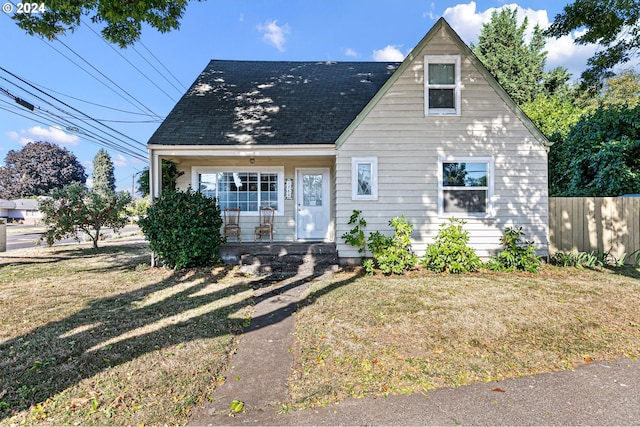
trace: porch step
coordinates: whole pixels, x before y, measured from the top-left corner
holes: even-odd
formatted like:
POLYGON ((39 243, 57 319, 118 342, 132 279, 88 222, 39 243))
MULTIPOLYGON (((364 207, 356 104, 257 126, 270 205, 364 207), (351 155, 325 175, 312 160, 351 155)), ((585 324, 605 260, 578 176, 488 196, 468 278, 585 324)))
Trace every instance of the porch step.
POLYGON ((249 274, 276 274, 286 276, 320 274, 330 271, 337 271, 338 265, 336 247, 335 243, 299 243, 273 243, 269 244, 251 243, 227 243, 221 247, 220 254, 225 264, 240 265, 240 271, 249 274))

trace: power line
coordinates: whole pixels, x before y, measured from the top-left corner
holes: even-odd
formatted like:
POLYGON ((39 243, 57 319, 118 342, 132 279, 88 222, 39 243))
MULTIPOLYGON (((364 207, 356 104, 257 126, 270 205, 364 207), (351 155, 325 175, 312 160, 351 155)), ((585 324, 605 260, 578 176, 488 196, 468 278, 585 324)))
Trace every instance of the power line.
MULTIPOLYGON (((141 40, 138 43, 158 62, 181 87, 182 88, 181 92, 180 90, 176 88, 179 92, 184 93, 187 89, 187 87, 165 66, 163 62, 162 62, 151 52, 149 48, 148 49, 141 40)), ((134 45, 134 51, 135 51, 142 57, 142 55, 138 52, 137 51, 134 45)), ((143 56, 143 59, 147 60, 143 56)))
MULTIPOLYGON (((181 96, 186 89, 180 89, 172 82, 159 70, 145 57, 133 46, 132 47, 133 51, 135 52, 170 85, 171 85, 181 96)), ((152 53, 150 53, 171 76, 177 81, 177 78, 165 67, 163 63, 158 60, 152 53)), ((178 80, 178 84, 182 85, 178 80)))
MULTIPOLYGON (((41 101, 50 105, 59 111, 104 134, 113 139, 119 141, 126 146, 108 141, 101 136, 90 130, 84 128, 58 115, 38 107, 39 110, 44 112, 68 124, 64 126, 75 128, 82 129, 85 135, 95 138, 112 148, 116 150, 136 157, 141 160, 146 160, 147 155, 145 151, 102 129, 98 128, 92 124, 77 116, 64 110, 48 101, 10 81, 3 77, 0 78, 6 81, 41 101)), ((107 129, 128 139, 141 146, 145 145, 111 127, 100 122, 92 117, 54 97, 22 79, 18 76, 1 67, 1 70, 28 85, 66 107, 71 109, 78 113, 87 119, 98 124, 107 129)), ((17 98, 6 89, 2 91, 10 97, 17 98)))
MULTIPOLYGON (((91 105, 110 110, 128 114, 131 115, 137 115, 150 117, 150 115, 146 113, 130 111, 108 106, 101 104, 81 99, 55 90, 44 86, 36 84, 36 85, 43 89, 74 100, 91 105)), ((29 83, 35 84, 33 81, 29 83)))
POLYGON ((140 101, 119 85, 107 76, 84 58, 74 50, 58 38, 56 40, 93 69, 106 79, 112 84, 118 88, 124 93, 126 94, 133 100, 150 113, 157 117, 158 119, 162 119, 158 114, 154 112, 140 101))
POLYGON ((85 25, 85 26, 105 43, 125 61, 141 75, 154 86, 164 94, 175 103, 176 99, 174 98, 165 91, 137 67, 123 55, 120 51, 113 47, 113 45, 108 42, 92 28, 83 21, 80 22, 85 25))
POLYGON ((42 42, 79 68, 112 92, 134 107, 140 111, 145 115, 152 117, 160 117, 155 114, 150 115, 145 112, 142 108, 135 104, 113 88, 108 85, 90 72, 77 63, 55 47, 55 46, 41 37, 39 37, 42 42))
MULTIPOLYGON (((52 122, 50 118, 44 116, 40 111, 30 113, 43 120, 38 120, 21 113, 23 110, 16 111, 13 109, 0 106, 0 109, 21 117, 25 118, 45 126, 54 127, 56 126, 61 129, 65 128, 68 130, 69 124, 78 129, 77 132, 83 136, 83 139, 92 144, 112 149, 123 154, 126 154, 134 158, 145 162, 148 159, 132 151, 110 142, 110 141, 83 128, 76 125, 78 124, 68 121, 58 122, 52 121, 55 126, 51 126, 52 122)), ((3 103, 9 104, 9 108, 14 106, 6 101, 2 100, 3 103)))

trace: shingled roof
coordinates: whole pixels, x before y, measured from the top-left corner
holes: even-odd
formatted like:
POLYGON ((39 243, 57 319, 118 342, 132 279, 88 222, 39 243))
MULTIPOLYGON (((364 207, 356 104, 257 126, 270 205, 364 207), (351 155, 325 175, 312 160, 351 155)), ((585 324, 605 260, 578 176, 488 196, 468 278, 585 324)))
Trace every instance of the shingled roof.
POLYGON ((210 62, 194 83, 176 105, 150 139, 149 145, 219 145, 332 144, 362 110, 398 67, 400 63, 362 62, 276 62, 254 61, 221 61, 215 60, 210 62))

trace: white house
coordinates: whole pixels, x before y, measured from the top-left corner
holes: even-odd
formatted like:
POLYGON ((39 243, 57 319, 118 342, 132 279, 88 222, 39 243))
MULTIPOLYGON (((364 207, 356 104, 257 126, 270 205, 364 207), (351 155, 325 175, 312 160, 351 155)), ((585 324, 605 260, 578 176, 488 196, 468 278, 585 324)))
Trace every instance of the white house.
POLYGON ((356 249, 346 244, 340 236, 351 228, 347 223, 355 209, 368 221, 367 231, 391 232, 388 221, 403 214, 413 224, 412 245, 419 255, 436 234, 440 225, 451 217, 464 219, 471 234, 470 243, 483 258, 500 249, 499 239, 507 226, 523 227, 527 240, 534 240, 541 255, 548 255, 547 139, 511 99, 443 18, 439 20, 402 63, 358 62, 305 62, 211 61, 148 142, 153 197, 161 193, 159 174, 162 159, 174 161, 183 173, 178 187, 196 189, 217 198, 221 207, 240 207, 244 240, 251 240, 261 205, 276 208, 274 240, 282 242, 307 241, 335 242, 339 257, 345 260, 359 256, 356 249))

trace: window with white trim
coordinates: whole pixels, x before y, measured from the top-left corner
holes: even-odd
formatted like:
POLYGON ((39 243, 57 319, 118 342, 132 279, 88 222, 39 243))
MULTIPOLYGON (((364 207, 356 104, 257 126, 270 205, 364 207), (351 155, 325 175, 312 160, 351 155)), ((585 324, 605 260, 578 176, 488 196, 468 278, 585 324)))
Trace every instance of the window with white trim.
POLYGON ((460 55, 425 55, 425 115, 460 115, 461 89, 460 64, 460 55))
POLYGON ((438 166, 439 192, 439 214, 445 216, 458 216, 483 217, 492 215, 493 171, 493 161, 489 158, 453 158, 449 159, 440 159, 438 166))
POLYGON ((192 187, 209 197, 215 197, 221 209, 228 207, 239 207, 242 215, 258 215, 259 207, 272 207, 276 210, 276 214, 282 214, 284 205, 284 171, 282 167, 244 168, 209 168, 202 167, 192 169, 192 187))
POLYGON ((377 157, 367 157, 365 158, 352 158, 352 200, 378 200, 378 184, 377 157))

